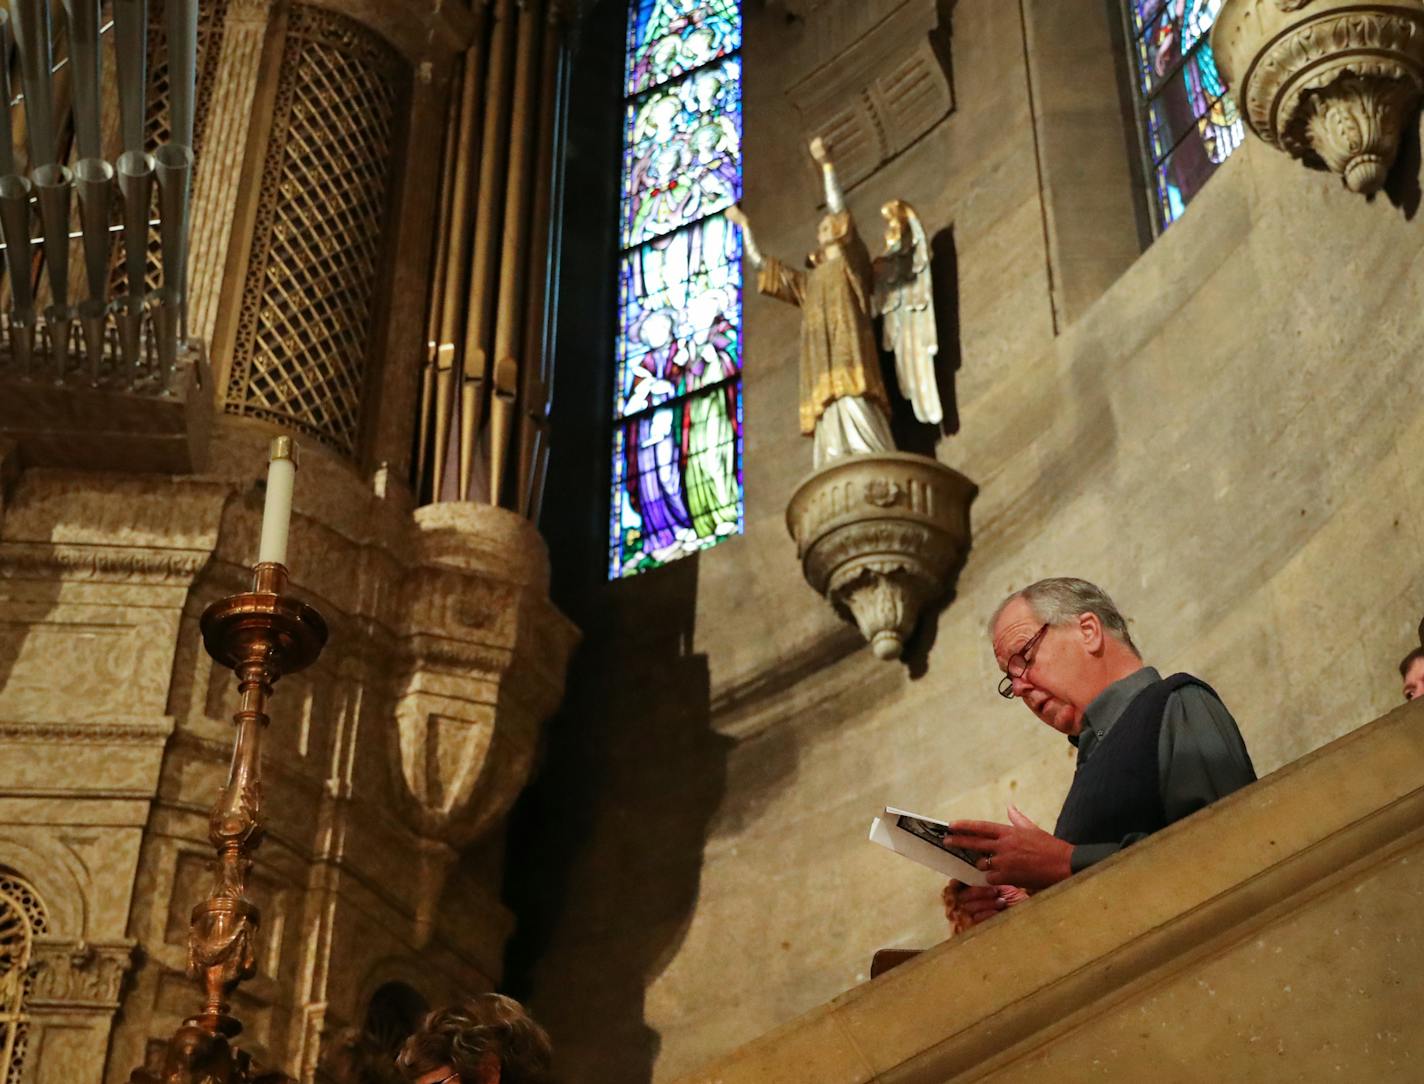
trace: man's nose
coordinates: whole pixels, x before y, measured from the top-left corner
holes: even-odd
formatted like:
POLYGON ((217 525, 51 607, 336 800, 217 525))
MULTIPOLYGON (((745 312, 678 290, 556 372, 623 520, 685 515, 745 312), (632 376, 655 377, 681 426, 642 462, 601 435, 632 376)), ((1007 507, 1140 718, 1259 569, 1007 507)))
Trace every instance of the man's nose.
POLYGON ((1012 691, 1015 697, 1024 698, 1026 691, 1031 690, 1035 687, 1026 674, 1011 678, 1012 691))

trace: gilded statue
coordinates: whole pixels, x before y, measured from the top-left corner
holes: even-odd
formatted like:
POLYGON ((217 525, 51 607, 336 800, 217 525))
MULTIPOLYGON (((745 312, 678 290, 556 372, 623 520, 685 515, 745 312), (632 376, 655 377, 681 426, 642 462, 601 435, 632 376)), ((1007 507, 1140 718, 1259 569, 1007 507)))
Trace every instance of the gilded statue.
POLYGON ((800 429, 813 439, 813 463, 817 469, 844 455, 894 451, 889 400, 881 370, 872 320, 881 316, 884 348, 895 355, 897 380, 920 421, 936 424, 943 418, 934 369, 938 343, 932 297, 929 249, 921 222, 909 204, 895 199, 881 206, 885 226, 884 253, 873 260, 847 207, 825 142, 819 136, 810 141, 810 153, 821 168, 827 211, 817 226, 817 249, 807 259, 807 270, 795 269, 759 250, 746 215, 735 205, 726 216, 741 228, 747 260, 758 270, 758 291, 801 308, 800 359, 800 429))

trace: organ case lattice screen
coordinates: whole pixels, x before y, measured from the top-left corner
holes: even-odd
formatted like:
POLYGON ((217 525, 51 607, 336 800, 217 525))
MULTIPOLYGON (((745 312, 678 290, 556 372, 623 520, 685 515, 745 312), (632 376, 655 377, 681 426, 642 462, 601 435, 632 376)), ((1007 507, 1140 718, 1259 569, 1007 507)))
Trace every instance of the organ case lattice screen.
POLYGON ((391 168, 408 69, 381 38, 348 18, 308 6, 292 6, 261 187, 256 222, 226 394, 226 412, 272 421, 308 434, 348 456, 355 453, 359 436, 363 390, 369 367, 391 189, 391 168))

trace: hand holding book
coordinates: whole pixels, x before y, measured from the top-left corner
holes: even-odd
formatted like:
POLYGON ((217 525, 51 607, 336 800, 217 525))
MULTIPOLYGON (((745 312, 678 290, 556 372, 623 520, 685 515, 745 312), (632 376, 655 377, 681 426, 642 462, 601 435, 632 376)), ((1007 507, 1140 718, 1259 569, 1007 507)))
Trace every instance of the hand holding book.
POLYGON ((970 883, 1017 886, 1032 892, 1055 884, 1071 875, 1072 845, 1046 832, 1011 803, 1008 808, 1009 824, 967 820, 952 822, 945 826, 945 847, 979 852, 975 867, 984 880, 970 883))

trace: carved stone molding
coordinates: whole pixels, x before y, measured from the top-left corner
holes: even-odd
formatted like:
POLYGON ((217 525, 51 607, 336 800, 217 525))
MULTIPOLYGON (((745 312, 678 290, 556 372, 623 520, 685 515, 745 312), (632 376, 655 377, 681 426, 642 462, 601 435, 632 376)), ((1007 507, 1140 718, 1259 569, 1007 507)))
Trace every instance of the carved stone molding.
POLYGON ((8 543, 0 546, 0 577, 16 577, 61 575, 68 580, 161 584, 173 581, 190 581, 205 567, 210 555, 206 550, 141 548, 128 546, 111 548, 96 546, 37 543, 8 543))
POLYGON ((33 979, 27 1002, 32 1011, 117 1010, 123 982, 134 963, 134 944, 130 942, 103 944, 41 939, 35 941, 31 968, 33 979))
POLYGON ((85 722, 56 722, 0 721, 0 741, 48 745, 59 744, 111 745, 116 744, 164 745, 173 729, 172 719, 160 723, 142 721, 89 723, 85 722))
POLYGON ((806 135, 820 134, 832 148, 841 184, 848 188, 864 180, 951 113, 954 103, 945 55, 934 39, 938 16, 933 0, 907 0, 886 13, 887 4, 870 5, 864 0, 820 5, 806 16, 822 39, 821 63, 789 87, 786 93, 801 115, 806 135), (884 16, 867 27, 864 22, 877 15, 884 16))
POLYGON ((976 489, 964 476, 932 459, 907 453, 887 453, 841 458, 802 481, 787 508, 787 527, 797 544, 807 582, 842 612, 852 617, 878 657, 887 660, 899 657, 925 606, 945 594, 970 545, 968 510, 976 489))
POLYGON ((1349 190, 1369 195, 1382 187, 1394 160, 1404 126, 1424 91, 1424 0, 1377 0, 1364 4, 1340 0, 1226 0, 1210 37, 1219 67, 1252 130, 1266 142, 1310 164, 1322 165, 1340 175, 1349 190))

